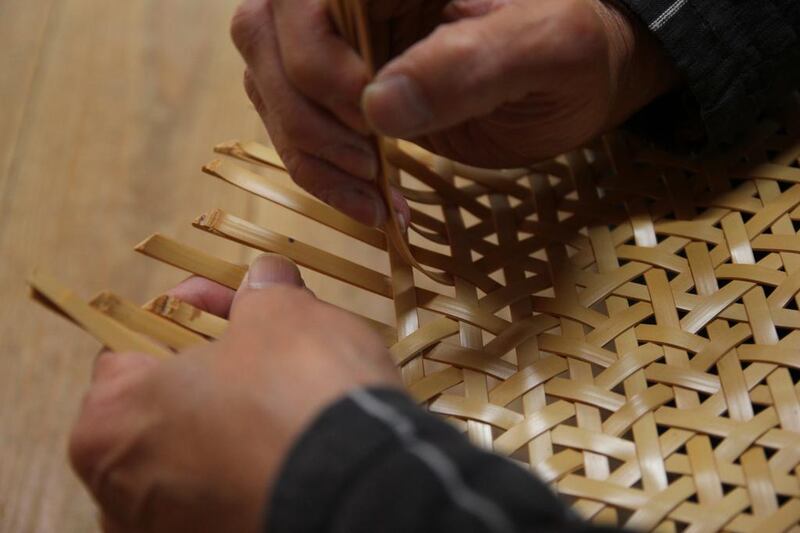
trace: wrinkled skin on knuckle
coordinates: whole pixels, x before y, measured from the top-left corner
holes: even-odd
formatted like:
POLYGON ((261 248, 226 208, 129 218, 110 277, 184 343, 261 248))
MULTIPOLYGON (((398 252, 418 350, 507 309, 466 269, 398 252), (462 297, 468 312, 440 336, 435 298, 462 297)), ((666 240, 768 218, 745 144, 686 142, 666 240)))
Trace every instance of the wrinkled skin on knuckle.
POLYGON ((236 10, 230 22, 230 34, 232 41, 243 57, 247 58, 251 56, 254 47, 258 45, 260 41, 260 33, 266 23, 267 17, 273 0, 245 0, 236 10))
POLYGON ((94 383, 84 397, 79 416, 70 435, 68 453, 71 463, 80 476, 90 484, 103 475, 98 468, 108 468, 106 457, 125 436, 125 423, 133 416, 140 414, 141 398, 149 395, 154 370, 158 365, 157 361, 141 354, 117 354, 113 357, 101 356, 98 361, 94 383))
POLYGON ((258 90, 252 77, 249 73, 249 71, 245 71, 243 82, 245 92, 259 116, 266 117, 268 110, 258 90))
POLYGON ((70 463, 75 471, 81 479, 88 483, 95 477, 95 472, 105 453, 107 446, 105 442, 101 441, 90 419, 86 420, 82 418, 73 428, 70 435, 68 443, 68 455, 70 463))
MULTIPOLYGON (((403 56, 401 61, 387 67, 382 75, 395 74, 404 74, 416 79, 421 83, 437 73, 424 72, 422 65, 429 65, 437 63, 436 59, 445 49, 447 58, 454 64, 467 66, 475 63, 474 58, 476 54, 481 54, 483 45, 480 41, 480 36, 475 32, 453 32, 442 26, 436 28, 426 40, 425 45, 414 46, 403 56)), ((465 68, 461 74, 466 75, 471 73, 465 68)))
POLYGON ((291 49, 285 52, 285 62, 284 66, 286 74, 290 82, 304 93, 309 94, 324 94, 326 83, 323 74, 320 70, 321 65, 313 57, 309 57, 306 50, 291 49))
POLYGON ((430 135, 425 141, 439 153, 478 166, 497 167, 524 166, 575 148, 601 133, 611 109, 610 103, 613 90, 610 78, 608 37, 603 22, 589 0, 564 0, 549 3, 547 13, 536 12, 534 18, 530 10, 539 6, 521 4, 505 8, 521 9, 520 17, 532 17, 533 23, 504 40, 493 41, 506 44, 488 54, 497 56, 495 77, 518 80, 516 93, 508 93, 504 104, 456 127, 430 135))
POLYGON ((556 11, 549 22, 547 39, 561 63, 565 68, 575 71, 594 68, 598 65, 608 61, 609 45, 605 28, 598 13, 587 0, 565 0, 560 10, 556 11))
POLYGON ((283 140, 287 145, 294 147, 300 147, 309 142, 309 139, 314 137, 317 133, 309 128, 308 123, 303 116, 303 111, 286 108, 278 108, 276 111, 280 118, 280 127, 283 140))
POLYGON ((69 438, 68 453, 71 464, 80 477, 93 489, 95 480, 105 475, 102 470, 107 463, 106 459, 119 435, 119 428, 115 423, 117 418, 111 414, 120 410, 117 404, 125 400, 118 385, 101 388, 94 388, 89 391, 84 398, 80 416, 73 428, 69 438))
POLYGON ((312 195, 325 202, 330 194, 330 187, 319 173, 314 171, 312 163, 311 156, 299 150, 294 149, 279 153, 285 164, 290 176, 295 183, 312 195))

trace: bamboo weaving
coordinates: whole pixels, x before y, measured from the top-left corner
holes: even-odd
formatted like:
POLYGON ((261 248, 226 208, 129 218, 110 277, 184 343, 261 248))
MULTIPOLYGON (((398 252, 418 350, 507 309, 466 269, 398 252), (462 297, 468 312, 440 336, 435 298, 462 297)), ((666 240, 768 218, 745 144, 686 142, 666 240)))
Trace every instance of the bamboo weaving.
MULTIPOLYGON (((213 176, 384 252, 388 275, 282 235, 230 213, 212 209, 193 222, 198 229, 256 249, 285 255, 299 264, 393 301, 396 320, 391 326, 364 317, 384 339, 411 395, 429 410, 447 419, 478 445, 510 458, 548 482, 585 518, 642 530, 762 532, 800 531, 800 179, 800 106, 792 105, 777 120, 764 122, 732 161, 682 160, 613 134, 583 148, 526 169, 491 171, 459 165, 404 143, 383 142, 387 178, 412 204, 411 240, 362 225, 288 186, 285 169, 273 148, 253 142, 228 142, 216 148, 225 157, 204 167, 213 176)), ((222 336, 226 321, 164 295, 139 308, 107 292, 86 304, 42 273, 30 278, 38 297, 116 350, 136 349, 160 356, 222 336)), ((137 246, 138 252, 235 289, 246 269, 157 234, 137 246)))

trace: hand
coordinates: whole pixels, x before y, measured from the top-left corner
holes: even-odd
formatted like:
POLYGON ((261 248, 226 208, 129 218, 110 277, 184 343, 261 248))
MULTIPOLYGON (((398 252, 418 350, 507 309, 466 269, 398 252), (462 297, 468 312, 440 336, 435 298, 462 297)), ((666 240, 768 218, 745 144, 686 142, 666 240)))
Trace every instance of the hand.
MULTIPOLYGON (((371 183, 377 168, 375 156, 364 135, 370 128, 389 136, 409 139, 445 156, 478 166, 505 167, 526 165, 577 147, 614 126, 678 82, 678 73, 647 29, 612 2, 592 0, 376 0, 369 3, 379 57, 387 62, 370 85, 367 67, 336 33, 327 13, 325 0, 245 0, 232 21, 232 37, 247 63, 246 89, 295 181, 310 192, 364 222, 381 224, 386 212, 371 183)), ((408 220, 404 202, 394 204, 408 220)))
POLYGON ((294 441, 320 411, 351 390, 367 386, 399 386, 399 377, 378 337, 356 318, 315 299, 304 287, 298 269, 286 259, 264 255, 252 265, 248 279, 238 293, 194 277, 174 290, 173 294, 224 316, 233 302, 229 330, 221 341, 179 354, 164 363, 138 353, 101 355, 96 362, 92 383, 71 436, 70 455, 73 465, 103 510, 104 530, 109 533, 261 532, 264 510, 282 464, 294 441))

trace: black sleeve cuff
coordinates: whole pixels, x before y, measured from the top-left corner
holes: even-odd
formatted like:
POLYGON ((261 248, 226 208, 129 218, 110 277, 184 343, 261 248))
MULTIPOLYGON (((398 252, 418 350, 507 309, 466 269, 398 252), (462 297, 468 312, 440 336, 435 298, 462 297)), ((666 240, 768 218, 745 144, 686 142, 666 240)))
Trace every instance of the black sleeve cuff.
POLYGON ((618 0, 633 12, 658 38, 684 75, 689 91, 669 95, 647 108, 630 122, 633 129, 673 148, 694 151, 704 148, 720 150, 736 143, 767 112, 780 105, 800 84, 800 3, 795 0, 618 0))
POLYGON ((272 498, 266 532, 272 533, 318 533, 429 532, 446 533, 538 531, 569 532, 588 531, 591 527, 578 521, 561 501, 542 483, 508 460, 473 447, 453 428, 419 408, 402 392, 390 390, 366 390, 347 397, 326 410, 296 444, 281 473, 272 498))

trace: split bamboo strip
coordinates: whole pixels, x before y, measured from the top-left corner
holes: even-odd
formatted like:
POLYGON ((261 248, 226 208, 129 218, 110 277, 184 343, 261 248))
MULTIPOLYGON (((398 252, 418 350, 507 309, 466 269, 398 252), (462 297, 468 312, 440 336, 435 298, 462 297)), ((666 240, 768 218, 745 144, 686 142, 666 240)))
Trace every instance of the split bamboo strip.
POLYGON ((152 338, 177 351, 187 349, 207 342, 205 338, 132 303, 124 300, 115 294, 106 291, 98 295, 89 304, 132 330, 152 338))
POLYGON ((125 327, 80 299, 70 290, 60 285, 55 279, 44 273, 37 271, 29 277, 28 282, 34 292, 34 297, 62 314, 89 333, 105 346, 114 351, 121 352, 129 352, 133 351, 145 353, 158 357, 169 357, 171 352, 141 335, 125 327))
POLYGON ((151 301, 145 308, 149 311, 171 321, 191 331, 212 339, 220 339, 229 325, 226 320, 197 308, 188 303, 167 295, 163 295, 151 301))

